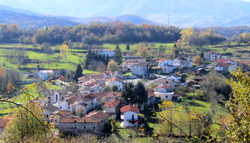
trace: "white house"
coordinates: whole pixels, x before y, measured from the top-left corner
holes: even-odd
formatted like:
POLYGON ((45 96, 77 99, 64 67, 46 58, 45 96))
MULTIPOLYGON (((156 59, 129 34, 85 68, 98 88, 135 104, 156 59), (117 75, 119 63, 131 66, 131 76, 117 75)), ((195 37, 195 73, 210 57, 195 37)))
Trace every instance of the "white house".
POLYGON ((168 85, 161 85, 163 86, 159 86, 155 88, 155 91, 160 92, 169 92, 171 89, 172 88, 168 85))
POLYGON ((177 82, 181 81, 181 76, 180 76, 176 74, 172 74, 171 76, 167 77, 167 80, 172 80, 176 82, 177 82))
POLYGON ((167 85, 171 87, 171 89, 174 89, 176 84, 176 82, 172 80, 164 79, 160 79, 162 80, 158 80, 158 86, 160 86, 167 85))
POLYGON ((121 123, 121 127, 133 127, 137 125, 136 123, 138 120, 138 114, 140 113, 138 108, 134 106, 130 105, 125 105, 127 106, 122 107, 120 110, 123 115, 121 115, 121 119, 124 121, 121 123))
POLYGON ((204 54, 206 61, 215 61, 221 59, 222 55, 218 53, 213 51, 208 51, 210 52, 207 52, 204 54))
POLYGON ((193 61, 188 61, 187 59, 178 57, 176 58, 175 59, 173 65, 177 67, 181 67, 192 68, 193 66, 193 61))
POLYGON ((48 80, 49 76, 50 75, 54 75, 54 72, 51 70, 41 70, 39 71, 39 75, 42 79, 43 80, 48 80))
POLYGON ((78 103, 79 98, 76 96, 74 95, 60 102, 59 103, 59 110, 66 110, 72 112, 72 113, 75 112, 75 107, 78 103))
POLYGON ((234 66, 230 63, 221 63, 216 66, 215 67, 215 71, 223 73, 227 73, 230 71, 228 70, 233 71, 234 69, 233 68, 234 66))
POLYGON ((136 64, 131 67, 131 74, 139 76, 147 75, 147 64, 145 64, 139 63, 141 64, 136 64))
POLYGON ((174 72, 174 67, 170 65, 167 65, 162 67, 163 72, 167 73, 171 73, 174 72))
POLYGON ((102 50, 101 54, 106 56, 109 55, 109 57, 113 57, 115 53, 114 50, 109 49, 106 49, 102 50))
POLYGON ((160 59, 162 60, 158 60, 158 66, 159 68, 163 68, 163 67, 168 65, 173 66, 173 61, 169 59, 160 59))
POLYGON ((237 69, 238 63, 233 60, 229 59, 222 59, 214 61, 216 64, 222 64, 229 63, 234 66, 235 69, 237 69))
POLYGON ((176 101, 180 100, 180 95, 173 92, 164 92, 166 93, 160 92, 154 92, 155 96, 158 97, 163 100, 176 101))
POLYGON ((154 90, 147 88, 146 89, 148 93, 148 105, 152 105, 155 104, 155 97, 154 90))
POLYGON ((90 92, 93 93, 100 91, 102 91, 105 87, 105 86, 101 84, 97 84, 95 85, 90 87, 90 92))
POLYGON ((104 112, 105 113, 106 113, 110 115, 110 117, 116 119, 117 115, 120 111, 120 105, 121 101, 116 99, 112 99, 114 100, 106 101, 104 105, 103 104, 104 112))
POLYGON ((118 91, 122 91, 123 89, 123 79, 116 77, 108 79, 108 82, 107 80, 106 85, 109 85, 111 88, 113 85, 117 85, 118 89, 118 91))

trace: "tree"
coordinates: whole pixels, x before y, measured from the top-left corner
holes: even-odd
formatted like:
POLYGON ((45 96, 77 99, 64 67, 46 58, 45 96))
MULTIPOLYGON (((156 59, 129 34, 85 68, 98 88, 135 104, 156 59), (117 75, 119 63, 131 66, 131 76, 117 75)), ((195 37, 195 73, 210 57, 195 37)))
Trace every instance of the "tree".
POLYGON ((134 86, 133 82, 128 82, 130 83, 125 83, 124 86, 123 90, 124 89, 121 93, 121 96, 123 101, 128 104, 130 102, 134 102, 134 86))
POLYGON ((236 77, 236 80, 231 79, 232 91, 232 92, 231 96, 229 100, 226 104, 226 108, 229 112, 230 113, 229 120, 225 126, 224 128, 228 129, 227 136, 230 142, 250 142, 250 133, 249 135, 250 121, 249 115, 250 111, 250 103, 249 105, 250 97, 249 98, 250 90, 250 80, 248 76, 248 75, 241 73, 243 72, 239 69, 229 73, 236 77))
POLYGON ((209 31, 209 36, 213 36, 214 32, 213 28, 212 30, 211 28, 209 31))
POLYGON ((103 62, 99 61, 97 64, 97 71, 101 72, 105 71, 106 67, 106 66, 103 62))
POLYGON ((110 86, 106 86, 104 89, 104 91, 111 92, 112 90, 110 86))
POLYGON ((99 63, 95 60, 92 60, 90 64, 89 69, 90 70, 94 71, 94 74, 96 70, 97 72, 97 63, 99 63))
POLYGON ((40 109, 37 105, 36 103, 32 102, 30 103, 26 103, 22 106, 26 108, 27 109, 21 108, 19 108, 14 112, 13 117, 7 125, 4 130, 4 133, 6 137, 7 141, 12 142, 17 142, 22 141, 24 140, 26 136, 28 136, 36 138, 46 137, 46 133, 49 132, 49 129, 47 128, 43 118, 42 113, 40 109))
POLYGON ((200 58, 203 59, 205 58, 204 55, 203 49, 200 54, 200 58))
POLYGON ((65 69, 61 69, 59 72, 60 76, 64 76, 65 77, 66 76, 66 72, 65 69))
POLYGON ((114 60, 111 60, 108 64, 107 69, 109 71, 113 71, 111 72, 118 71, 119 70, 118 66, 114 60))
POLYGON ((139 56, 143 56, 145 59, 148 55, 148 49, 145 44, 145 43, 142 42, 138 44, 137 49, 137 55, 139 56))
POLYGON ((163 47, 161 44, 160 47, 158 49, 158 56, 162 58, 164 58, 166 56, 165 51, 166 51, 166 47, 163 47))
POLYGON ((117 90, 118 92, 118 86, 117 85, 113 85, 112 87, 112 91, 116 92, 117 90))
POLYGON ((202 57, 201 59, 199 55, 196 55, 194 58, 193 62, 198 65, 200 65, 204 63, 202 57))
POLYGON ((86 55, 85 61, 84 64, 84 68, 87 69, 88 69, 90 63, 92 59, 92 51, 89 49, 86 55))
POLYGON ((129 51, 130 49, 129 42, 127 42, 126 50, 129 51))
POLYGON ((78 64, 75 74, 74 79, 77 83, 78 82, 78 78, 82 77, 82 72, 83 72, 82 68, 80 64, 78 64))
POLYGON ((223 46, 222 49, 226 54, 226 52, 228 47, 227 46, 223 46))
POLYGON ((104 64, 107 66, 110 60, 110 58, 108 54, 107 55, 106 57, 105 55, 105 60, 104 64))
POLYGON ((114 61, 116 61, 119 66, 122 62, 122 55, 121 50, 118 45, 118 43, 115 50, 114 58, 113 56, 114 61))
POLYGON ((146 89, 145 88, 144 84, 140 81, 139 80, 135 86, 134 91, 135 104, 136 103, 138 103, 139 106, 142 104, 147 102, 148 98, 148 94, 146 89))
POLYGON ((65 44, 63 44, 60 48, 60 55, 61 53, 62 57, 66 58, 64 59, 66 60, 68 53, 68 46, 65 44))
POLYGON ((188 38, 194 34, 194 31, 192 27, 187 28, 189 29, 184 29, 180 32, 182 41, 185 42, 186 42, 190 39, 188 38))

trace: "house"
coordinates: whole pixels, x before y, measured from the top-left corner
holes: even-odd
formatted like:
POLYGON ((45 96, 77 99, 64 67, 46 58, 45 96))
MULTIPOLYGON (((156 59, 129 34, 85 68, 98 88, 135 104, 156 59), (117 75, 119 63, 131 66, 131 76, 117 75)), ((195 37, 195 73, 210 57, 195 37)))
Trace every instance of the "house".
POLYGON ((170 86, 171 89, 174 89, 176 84, 176 82, 172 80, 165 79, 162 79, 158 80, 158 86, 161 86, 166 85, 170 86))
POLYGON ((89 87, 85 86, 84 86, 78 89, 79 94, 80 93, 89 94, 91 93, 91 89, 89 87))
POLYGON ((59 101, 64 100, 64 98, 68 96, 68 90, 46 90, 45 93, 45 95, 47 99, 47 103, 50 104, 58 103, 59 101))
POLYGON ((161 68, 168 65, 173 66, 173 61, 168 59, 160 59, 162 60, 158 60, 158 67, 161 68))
POLYGON ((250 61, 248 60, 244 60, 246 61, 239 61, 238 64, 240 67, 242 71, 249 71, 250 70, 250 66, 248 65, 250 65, 250 61))
POLYGON ((100 135, 109 122, 109 115, 100 111, 94 111, 82 117, 69 117, 61 118, 59 124, 59 132, 62 133, 80 133, 87 132, 100 133, 100 135))
POLYGON ((110 49, 102 49, 104 50, 99 49, 93 49, 95 50, 91 50, 99 55, 103 55, 107 56, 108 54, 109 57, 113 57, 115 53, 114 50, 110 49))
POLYGON ((162 92, 154 92, 154 93, 156 97, 157 99, 157 97, 161 99, 162 100, 176 101, 180 100, 180 95, 176 93, 172 92, 164 92, 166 93, 162 92))
POLYGON ((93 104, 94 108, 102 105, 105 103, 106 99, 107 92, 105 91, 98 91, 100 92, 92 93, 87 95, 88 98, 91 97, 93 98, 93 104))
POLYGON ((71 96, 63 100, 64 101, 59 102, 59 110, 66 110, 72 112, 72 113, 76 111, 75 108, 76 105, 78 105, 79 97, 76 96, 76 95, 72 95, 74 96, 71 96))
POLYGON ((174 59, 176 60, 173 61, 173 65, 177 67, 181 67, 192 68, 193 66, 193 61, 189 61, 186 59, 182 57, 183 58, 178 57, 174 59))
POLYGON ((131 105, 127 105, 125 106, 120 109, 121 113, 122 113, 121 118, 124 121, 121 123, 121 127, 133 127, 137 125, 136 123, 138 120, 138 115, 140 112, 139 113, 139 108, 131 105))
POLYGON ((167 77, 167 80, 172 80, 176 82, 181 81, 182 77, 180 75, 173 73, 175 74, 170 75, 172 76, 167 77))
POLYGON ((147 88, 146 89, 148 93, 148 105, 152 105, 155 104, 155 97, 154 90, 147 88))
POLYGON ((231 71, 235 70, 233 69, 233 65, 230 63, 222 63, 218 64, 215 68, 215 71, 222 73, 228 73, 230 69, 230 71, 231 71))
POLYGON ((118 77, 113 77, 115 78, 111 78, 107 80, 106 85, 109 85, 111 88, 113 85, 117 85, 118 89, 118 91, 122 91, 123 89, 123 79, 122 79, 118 77))
POLYGON ((147 73, 148 67, 147 69, 147 64, 145 64, 139 63, 141 64, 136 64, 131 67, 131 74, 139 76, 147 75, 147 73))
POLYGON ((121 92, 107 92, 106 99, 106 101, 109 101, 115 99, 120 99, 121 97, 121 92))
POLYGON ((52 112, 50 115, 50 121, 52 121, 56 127, 59 127, 60 118, 73 117, 73 116, 72 112, 66 110, 62 110, 58 111, 59 110, 52 112))
POLYGON ((175 67, 171 65, 167 65, 162 67, 163 72, 167 73, 171 73, 174 72, 175 67))
POLYGON ((107 74, 103 73, 99 73, 97 74, 90 74, 89 77, 90 79, 95 78, 105 78, 105 75, 107 74))
POLYGON ((97 84, 95 85, 90 87, 90 92, 93 93, 100 91, 102 91, 105 87, 105 86, 101 84, 97 84))
POLYGON ((152 65, 156 64, 156 63, 159 59, 154 58, 149 60, 149 64, 152 65))
POLYGON ((142 63, 142 64, 146 64, 146 59, 145 59, 142 57, 125 57, 125 63, 121 64, 121 66, 123 69, 131 71, 131 67, 134 65, 142 63))
POLYGON ((4 129, 8 123, 9 123, 10 119, 0 119, 0 134, 2 134, 4 129))
POLYGON ((218 64, 231 63, 234 67, 236 69, 237 69, 238 63, 233 60, 229 59, 222 59, 214 61, 217 65, 218 64))
POLYGON ((123 79, 123 74, 120 72, 116 71, 113 73, 112 71, 111 76, 112 77, 117 77, 123 79))
POLYGON ((51 120, 49 118, 52 112, 60 110, 58 108, 58 107, 51 105, 47 105, 49 106, 44 106, 40 107, 46 112, 42 112, 42 114, 44 117, 45 121, 49 122, 51 120))
POLYGON ((105 113, 106 113, 110 115, 110 117, 116 119, 117 117, 117 115, 120 111, 121 101, 116 99, 112 99, 114 100, 106 101, 103 107, 104 109, 105 107, 104 112, 105 113))
POLYGON ((206 61, 211 62, 218 60, 222 58, 222 55, 217 52, 211 51, 205 53, 205 57, 206 61))
POLYGON ((171 89, 172 88, 168 85, 161 85, 163 86, 159 86, 155 88, 155 91, 160 92, 169 92, 171 89))
POLYGON ((39 75, 42 79, 43 80, 48 80, 48 79, 50 75, 54 75, 53 71, 51 70, 40 70, 38 74, 39 74, 39 75))
MULTIPOLYGON (((60 70, 53 70, 54 76, 59 77, 60 77, 60 70)), ((70 70, 65 70, 66 75, 68 73, 70 73, 70 70)))

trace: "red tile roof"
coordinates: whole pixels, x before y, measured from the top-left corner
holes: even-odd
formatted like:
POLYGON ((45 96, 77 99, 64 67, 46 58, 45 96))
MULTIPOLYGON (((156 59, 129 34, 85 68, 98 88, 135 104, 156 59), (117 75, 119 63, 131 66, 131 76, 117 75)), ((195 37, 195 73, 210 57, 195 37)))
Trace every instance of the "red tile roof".
POLYGON ((62 118, 60 119, 60 123, 85 123, 87 122, 92 123, 97 122, 95 123, 101 122, 108 118, 109 116, 109 115, 100 111, 94 111, 88 114, 83 117, 68 117, 62 118))
POLYGON ((105 51, 114 52, 114 50, 110 49, 104 49, 105 51))
POLYGON ((217 66, 219 67, 227 67, 233 65, 230 63, 222 63, 217 66))
POLYGON ((107 92, 107 96, 105 97, 114 98, 122 96, 121 95, 121 93, 119 92, 107 92))
POLYGON ((119 110, 123 113, 124 113, 128 111, 132 111, 139 114, 140 112, 138 108, 134 106, 130 105, 127 105, 123 107, 119 110))
POLYGON ((239 61, 239 63, 248 64, 250 64, 250 61, 248 60, 244 60, 246 61, 239 61))
POLYGON ((171 88, 169 85, 161 85, 163 86, 159 86, 154 89, 163 88, 167 89, 171 88))
POLYGON ((159 62, 163 62, 169 59, 161 59, 157 61, 159 62))
POLYGON ((210 54, 211 53, 216 54, 220 54, 218 52, 210 51, 205 53, 206 54, 210 54))
POLYGON ((175 93, 174 96, 182 96, 179 94, 175 93))
POLYGON ((147 88, 146 89, 148 93, 148 98, 153 97, 151 96, 155 96, 154 91, 154 90, 147 88))
POLYGON ((121 102, 120 100, 114 99, 115 100, 106 101, 103 107, 108 108, 114 108, 118 106, 121 102))
POLYGON ((214 61, 217 63, 223 63, 231 61, 232 62, 236 62, 234 60, 228 59, 222 59, 214 61))
POLYGON ((116 81, 123 83, 123 79, 122 79, 118 77, 115 77, 108 79, 109 84, 110 83, 116 81))
POLYGON ((65 100, 66 101, 72 104, 79 100, 80 99, 76 96, 74 95, 70 97, 65 100))
POLYGON ((63 110, 59 111, 55 111, 52 113, 50 114, 53 115, 57 115, 62 117, 66 117, 73 114, 72 113, 72 112, 66 110, 63 110))
POLYGON ((8 123, 10 120, 11 119, 5 119, 7 120, 3 119, 0 119, 0 128, 5 128, 5 127, 8 123))

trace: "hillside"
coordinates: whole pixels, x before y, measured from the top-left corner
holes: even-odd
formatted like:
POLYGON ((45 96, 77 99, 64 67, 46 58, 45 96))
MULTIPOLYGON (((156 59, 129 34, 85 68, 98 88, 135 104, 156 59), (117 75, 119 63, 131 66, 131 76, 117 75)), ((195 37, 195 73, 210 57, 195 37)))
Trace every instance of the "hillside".
POLYGON ((232 26, 249 25, 249 23, 246 19, 244 22, 244 16, 250 15, 249 6, 250 8, 250 2, 238 0, 171 0, 159 0, 155 1, 145 0, 139 0, 127 1, 123 0, 119 1, 109 0, 103 1, 103 0, 81 1, 83 0, 67 1, 52 1, 42 2, 30 0, 25 1, 15 0, 10 1, 1 1, 1 4, 14 7, 15 8, 28 10, 36 13, 40 13, 50 15, 58 15, 72 17, 89 18, 81 21, 98 20, 108 19, 105 17, 114 17, 122 15, 130 14, 134 14, 161 23, 168 24, 168 14, 170 18, 170 25, 181 27, 191 27, 189 26, 198 27, 225 26, 232 26))
POLYGON ((0 19, 0 23, 7 23, 8 25, 12 24, 16 24, 21 28, 42 28, 46 26, 57 25, 57 24, 60 26, 75 26, 79 24, 79 23, 72 21, 60 18, 54 17, 50 17, 31 15, 24 14, 19 12, 15 12, 6 10, 0 10, 0 15, 1 15, 0 19))
POLYGON ((137 15, 131 14, 125 14, 127 15, 123 15, 114 17, 109 17, 101 16, 86 18, 77 18, 73 19, 69 17, 70 18, 64 17, 64 18, 78 22, 84 24, 88 24, 94 21, 101 21, 103 23, 113 21, 119 20, 120 21, 129 22, 133 23, 137 25, 139 25, 143 23, 145 23, 153 25, 167 25, 162 23, 161 23, 150 20, 147 19, 137 15))

